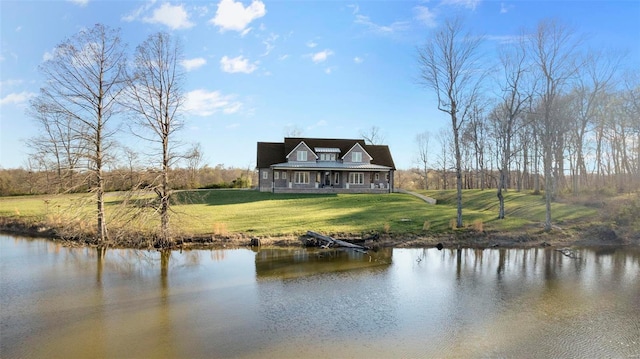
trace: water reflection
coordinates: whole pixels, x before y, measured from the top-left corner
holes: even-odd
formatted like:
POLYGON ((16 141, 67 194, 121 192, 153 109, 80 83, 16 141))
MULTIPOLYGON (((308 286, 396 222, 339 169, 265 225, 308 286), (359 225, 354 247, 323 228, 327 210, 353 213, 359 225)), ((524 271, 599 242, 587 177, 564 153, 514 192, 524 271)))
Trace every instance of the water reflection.
POLYGON ((142 357, 236 357, 240 358, 359 357, 378 358, 401 357, 640 357, 640 251, 633 249, 579 249, 576 260, 551 249, 500 250, 450 249, 389 249, 366 253, 334 250, 278 249, 167 252, 63 247, 51 241, 0 237, 0 357, 90 357, 119 358, 142 357))
POLYGON ((370 268, 383 268, 392 265, 392 248, 384 248, 377 251, 362 252, 351 249, 317 249, 313 248, 285 249, 265 248, 256 252, 255 261, 256 277, 261 278, 271 278, 284 279, 309 276, 317 274, 338 272, 370 268))

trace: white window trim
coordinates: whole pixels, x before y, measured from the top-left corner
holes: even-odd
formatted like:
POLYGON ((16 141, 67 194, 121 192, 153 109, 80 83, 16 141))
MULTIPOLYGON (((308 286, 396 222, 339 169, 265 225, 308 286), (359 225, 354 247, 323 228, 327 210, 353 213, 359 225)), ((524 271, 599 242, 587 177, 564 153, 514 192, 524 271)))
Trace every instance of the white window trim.
POLYGON ((279 178, 279 173, 278 171, 274 171, 274 180, 278 180, 279 178))
POLYGON ((362 161, 362 152, 354 152, 356 151, 352 152, 352 162, 357 163, 363 162, 362 161))
POLYGON ((308 156, 307 155, 307 151, 303 150, 298 150, 296 154, 296 160, 300 162, 304 162, 307 161, 308 156))
POLYGON ((309 172, 295 172, 294 177, 294 183, 297 184, 309 184, 310 178, 310 176, 309 172))
POLYGON ((362 185, 364 184, 364 173, 360 172, 352 172, 350 173, 349 174, 349 184, 362 185))
POLYGON ((269 174, 268 170, 263 170, 262 174, 263 172, 262 178, 266 180, 267 179, 269 178, 269 174))

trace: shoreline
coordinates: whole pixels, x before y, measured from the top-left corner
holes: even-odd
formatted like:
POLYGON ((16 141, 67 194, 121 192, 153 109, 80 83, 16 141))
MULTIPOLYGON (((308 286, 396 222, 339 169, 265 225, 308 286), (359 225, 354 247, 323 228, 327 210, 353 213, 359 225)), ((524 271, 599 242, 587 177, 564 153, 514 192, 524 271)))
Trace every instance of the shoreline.
MULTIPOLYGON (((628 236, 616 233, 613 229, 602 226, 587 226, 585 230, 563 229, 556 226, 547 233, 541 227, 515 232, 501 233, 488 231, 458 230, 447 233, 435 233, 422 235, 410 234, 379 234, 378 239, 365 241, 364 246, 372 248, 427 248, 436 247, 461 249, 465 248, 480 249, 502 248, 507 249, 582 247, 640 247, 640 235, 628 236)), ((219 249, 242 248, 260 246, 266 247, 297 248, 304 247, 302 240, 306 235, 289 235, 260 237, 240 233, 236 234, 197 236, 179 235, 175 236, 174 243, 168 250, 210 249, 219 249)), ((61 238, 55 229, 42 224, 30 224, 6 218, 0 218, 0 233, 15 236, 46 238, 70 246, 100 247, 100 243, 91 238, 61 238)), ((153 238, 140 238, 134 232, 117 241, 110 241, 102 246, 113 248, 142 249, 161 249, 151 244, 153 238)), ((329 236, 346 241, 361 241, 360 235, 344 233, 337 234, 329 232, 329 236)))

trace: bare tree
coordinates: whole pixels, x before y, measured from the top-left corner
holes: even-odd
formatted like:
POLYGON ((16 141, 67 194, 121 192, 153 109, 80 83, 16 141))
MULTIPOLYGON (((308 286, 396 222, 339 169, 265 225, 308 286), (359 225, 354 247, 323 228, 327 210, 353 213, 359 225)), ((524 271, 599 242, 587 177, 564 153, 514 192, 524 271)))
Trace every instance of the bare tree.
POLYGON ((446 128, 440 128, 440 130, 437 137, 440 144, 440 153, 438 157, 438 165, 440 169, 442 180, 442 189, 446 190, 448 187, 448 174, 450 167, 449 163, 449 159, 451 155, 453 144, 451 132, 446 130, 446 128))
POLYGON ((528 69, 526 53, 524 43, 521 43, 508 49, 501 49, 500 58, 503 72, 502 92, 500 102, 493 112, 491 117, 494 127, 494 135, 497 142, 497 163, 499 167, 499 182, 497 188, 497 196, 499 200, 499 219, 505 219, 504 198, 502 191, 508 189, 508 177, 510 172, 512 156, 514 155, 512 146, 513 138, 518 128, 517 120, 522 120, 522 116, 531 98, 531 91, 525 88, 527 80, 526 76, 528 69))
POLYGON ((384 135, 382 135, 378 126, 371 126, 370 128, 361 130, 359 135, 364 139, 366 144, 373 145, 381 145, 384 143, 385 139, 384 135))
POLYGON ((589 125, 593 124, 598 101, 602 101, 603 96, 608 89, 612 82, 613 76, 618 66, 621 59, 619 56, 607 56, 604 52, 598 51, 593 51, 588 54, 583 66, 579 67, 580 74, 573 94, 572 109, 574 123, 572 127, 572 134, 576 155, 576 162, 575 164, 576 172, 573 178, 573 190, 574 194, 578 193, 580 184, 586 184, 587 172, 584 153, 585 137, 589 125))
POLYGON ((97 237, 100 242, 107 240, 107 228, 104 207, 104 193, 105 189, 103 173, 104 162, 114 130, 109 125, 117 109, 117 100, 121 93, 125 84, 125 56, 124 47, 121 42, 119 30, 114 30, 98 23, 94 27, 82 30, 56 47, 52 58, 43 63, 40 68, 45 77, 46 82, 37 101, 32 103, 32 112, 50 125, 55 126, 57 121, 64 121, 65 129, 48 132, 61 137, 55 141, 59 144, 67 144, 70 151, 79 151, 86 160, 93 178, 89 182, 91 190, 95 192, 97 208, 97 237), (70 145, 70 139, 83 143, 70 145))
POLYGON ((169 34, 160 32, 149 36, 142 44, 137 47, 134 60, 134 69, 130 81, 130 92, 128 102, 128 108, 134 113, 137 125, 141 131, 136 134, 154 144, 159 152, 161 158, 159 179, 159 183, 154 187, 159 203, 157 209, 160 219, 160 246, 165 247, 170 246, 171 242, 169 227, 171 186, 169 177, 170 169, 176 157, 173 151, 174 139, 174 133, 182 128, 180 111, 184 101, 183 89, 181 87, 184 75, 179 65, 181 58, 181 47, 169 34))
MULTIPOLYGON (((462 143, 466 143, 466 151, 469 157, 473 157, 474 166, 473 164, 468 167, 475 167, 475 171, 477 175, 476 181, 477 185, 474 187, 469 185, 469 188, 479 188, 484 190, 486 183, 486 175, 485 166, 486 162, 485 158, 487 142, 488 142, 487 136, 488 128, 487 119, 478 105, 474 105, 466 125, 463 129, 463 139, 462 143), (474 156, 470 156, 472 152, 474 156)), ((473 176, 471 176, 471 182, 473 182, 473 176)), ((471 163, 471 159, 467 162, 471 163)))
POLYGON ((463 21, 459 19, 446 20, 442 28, 437 31, 419 51, 419 62, 421 73, 421 82, 436 93, 438 101, 438 109, 450 116, 451 126, 453 137, 457 186, 457 213, 456 226, 459 228, 463 226, 462 217, 462 178, 460 140, 460 129, 470 115, 477 98, 483 73, 479 71, 479 48, 482 42, 482 37, 468 33, 463 33, 463 21))
POLYGON ((72 191, 76 190, 76 185, 83 184, 75 181, 75 173, 79 166, 82 159, 87 157, 87 144, 83 134, 87 133, 88 129, 86 125, 59 111, 47 103, 47 99, 39 96, 30 101, 30 107, 27 112, 35 121, 39 134, 27 141, 31 151, 31 157, 35 159, 45 168, 49 168, 56 172, 56 181, 48 181, 47 185, 54 184, 57 192, 72 191))
POLYGON ((415 140, 417 147, 417 156, 416 160, 417 164, 416 172, 419 174, 423 181, 425 190, 429 189, 428 181, 429 165, 429 149, 431 134, 428 130, 417 135, 416 136, 415 140))
POLYGON ((552 229, 551 204, 555 194, 557 175, 562 172, 557 170, 562 161, 557 157, 563 130, 562 125, 557 117, 557 106, 558 98, 568 84, 570 79, 575 75, 578 68, 575 60, 578 54, 578 48, 580 41, 576 39, 572 30, 553 20, 543 20, 538 25, 536 31, 530 39, 530 50, 536 71, 542 80, 539 96, 540 105, 539 116, 540 139, 542 147, 543 167, 545 183, 545 206, 546 212, 544 228, 548 231, 552 229), (554 155, 556 160, 554 165, 554 155))
POLYGON ((295 138, 303 136, 304 130, 296 125, 289 125, 291 126, 286 126, 284 130, 284 136, 287 137, 295 138))
POLYGON ((202 167, 204 156, 202 149, 201 143, 196 143, 186 152, 185 157, 189 174, 189 188, 197 188, 200 184, 198 180, 198 170, 202 167))

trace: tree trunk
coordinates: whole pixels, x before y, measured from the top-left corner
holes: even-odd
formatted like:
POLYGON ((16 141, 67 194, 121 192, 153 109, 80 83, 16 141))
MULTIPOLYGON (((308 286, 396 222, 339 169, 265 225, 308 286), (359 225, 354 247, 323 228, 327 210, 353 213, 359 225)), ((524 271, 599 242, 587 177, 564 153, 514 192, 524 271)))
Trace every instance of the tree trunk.
POLYGON ((452 112, 452 121, 454 132, 454 142, 456 162, 456 176, 457 184, 456 182, 457 194, 456 201, 457 205, 457 209, 456 228, 463 228, 462 211, 462 179, 461 160, 461 156, 459 142, 459 130, 455 113, 455 106, 454 108, 454 112, 452 112))

